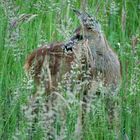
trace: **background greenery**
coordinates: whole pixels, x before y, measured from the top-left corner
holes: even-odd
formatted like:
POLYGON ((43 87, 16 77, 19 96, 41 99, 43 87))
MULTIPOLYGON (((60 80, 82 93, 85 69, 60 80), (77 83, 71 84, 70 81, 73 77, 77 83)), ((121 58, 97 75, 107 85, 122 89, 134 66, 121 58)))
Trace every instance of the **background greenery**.
MULTIPOLYGON (((124 135, 131 140, 140 140, 140 19, 140 0, 90 0, 87 1, 65 0, 1 0, 0 3, 0 139, 8 140, 17 139, 24 139, 22 140, 30 139, 27 132, 28 122, 24 116, 24 114, 21 110, 27 103, 30 96, 34 89, 32 80, 26 78, 23 68, 24 63, 27 56, 32 50, 45 42, 49 43, 55 41, 65 41, 70 37, 74 30, 79 24, 79 20, 75 16, 71 9, 72 7, 88 11, 90 13, 95 15, 101 23, 103 31, 112 47, 118 53, 122 66, 122 78, 123 76, 122 87, 119 95, 120 115, 121 125, 120 130, 123 139, 124 135), (26 17, 30 14, 28 19, 26 17)), ((99 103, 98 109, 102 109, 94 116, 87 118, 87 131, 84 135, 85 139, 91 140, 104 139, 113 139, 108 133, 105 121, 103 121, 104 117, 102 107, 102 103, 99 103)), ((76 107, 73 105, 68 113, 67 126, 67 131, 64 139, 75 139, 71 137, 74 127, 74 122, 77 116, 76 112, 76 107)), ((33 140, 45 139, 44 133, 40 127, 37 127, 36 132, 32 137, 33 140)))

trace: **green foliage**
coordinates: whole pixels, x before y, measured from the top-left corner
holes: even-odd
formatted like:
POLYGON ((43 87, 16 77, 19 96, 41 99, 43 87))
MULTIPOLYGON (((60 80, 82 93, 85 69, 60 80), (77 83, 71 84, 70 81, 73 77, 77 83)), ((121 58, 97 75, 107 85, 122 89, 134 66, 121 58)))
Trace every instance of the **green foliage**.
MULTIPOLYGON (((79 25, 78 21, 71 9, 72 7, 79 9, 82 5, 82 1, 70 0, 27 0, 21 1, 23 0, 1 0, 0 5, 0 139, 7 140, 20 139, 25 140, 29 139, 40 140, 45 139, 45 130, 42 129, 42 123, 37 123, 35 127, 35 131, 29 129, 30 123, 28 118, 32 117, 30 113, 25 117, 22 110, 27 109, 27 104, 35 89, 32 79, 27 79, 24 72, 23 67, 25 59, 30 52, 41 44, 48 42, 66 40, 70 37, 75 28, 79 25), (26 16, 30 16, 29 17, 27 21, 26 16)), ((120 130, 122 137, 127 137, 133 140, 139 140, 140 134, 140 82, 140 4, 139 0, 129 1, 131 0, 100 0, 102 1, 94 0, 88 0, 85 9, 96 16, 101 23, 104 33, 112 46, 119 56, 122 66, 122 87, 118 98, 118 102, 120 111, 120 118, 121 123, 120 130), (125 136, 123 134, 125 130, 125 136)), ((93 109, 86 117, 86 130, 84 134, 84 138, 90 140, 97 140, 104 139, 106 140, 113 139, 113 135, 109 134, 105 110, 105 102, 102 98, 93 104, 93 109)), ((65 95, 68 103, 66 121, 63 135, 63 139, 74 139, 73 133, 78 114, 79 104, 77 104, 78 100, 76 99, 69 92, 70 97, 67 97, 68 91, 64 87, 60 87, 60 91, 65 95)), ((63 130, 62 125, 62 119, 58 114, 55 126, 58 135, 63 130)), ((41 99, 39 103, 39 108, 38 116, 43 121, 42 115, 44 102, 44 96, 41 96, 41 99)), ((75 95, 77 90, 75 86, 75 95)))

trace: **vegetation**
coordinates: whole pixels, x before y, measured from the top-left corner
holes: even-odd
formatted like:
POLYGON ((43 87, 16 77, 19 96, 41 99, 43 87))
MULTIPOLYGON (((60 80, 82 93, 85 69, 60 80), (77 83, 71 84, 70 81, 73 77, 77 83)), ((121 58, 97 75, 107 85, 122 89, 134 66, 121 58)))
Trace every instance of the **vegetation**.
MULTIPOLYGON (((32 101, 32 97, 35 89, 34 83, 31 78, 26 76, 23 67, 27 55, 41 44, 64 40, 67 41, 78 26, 79 22, 77 18, 74 14, 71 9, 73 7, 77 9, 83 9, 96 16, 102 25, 102 29, 112 47, 119 56, 122 66, 122 85, 119 93, 117 97, 113 97, 117 99, 120 114, 118 118, 120 122, 119 130, 119 135, 120 139, 124 139, 139 140, 140 134, 140 55, 140 4, 139 0, 130 1, 130 0, 100 0, 79 1, 73 0, 69 1, 63 0, 24 0, 26 1, 18 0, 1 0, 0 3, 0 139, 7 140, 17 140, 19 139, 26 140, 30 139, 37 140, 47 139, 46 132, 50 129, 56 134, 55 139, 77 140, 74 133, 80 107, 80 103, 76 96, 79 92, 75 81, 73 81, 73 85, 69 85, 74 87, 73 93, 70 91, 68 84, 64 85, 65 81, 61 82, 59 88, 60 98, 56 108, 52 108, 51 112, 45 108, 45 98, 42 93, 42 89, 40 90, 40 94, 36 99, 32 101), (56 116, 53 128, 47 128, 51 122, 45 119, 52 113, 56 116), (37 105, 38 112, 36 117, 32 112, 35 111, 37 105), (65 113, 65 119, 61 117, 62 109, 65 113)), ((85 130, 83 136, 85 140, 101 140, 103 139, 107 140, 114 139, 114 135, 108 130, 107 115, 105 109, 105 100, 103 95, 99 98, 95 98, 90 107, 91 109, 86 116, 85 130)), ((78 71, 74 65, 73 72, 70 77, 71 79, 75 78, 78 71)))

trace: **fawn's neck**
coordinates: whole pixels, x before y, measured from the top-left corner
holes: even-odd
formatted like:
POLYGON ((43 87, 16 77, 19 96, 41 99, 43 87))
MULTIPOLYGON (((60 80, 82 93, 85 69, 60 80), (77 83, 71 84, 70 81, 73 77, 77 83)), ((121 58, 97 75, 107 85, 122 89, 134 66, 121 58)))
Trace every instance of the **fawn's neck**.
MULTIPOLYGON (((88 41, 88 44, 91 50, 93 59, 95 63, 94 65, 95 65, 93 69, 96 71, 103 73, 106 83, 109 84, 111 83, 118 84, 118 82, 120 78, 120 63, 118 59, 118 57, 115 52, 111 49, 106 39, 103 34, 104 33, 98 33, 100 34, 96 34, 96 36, 92 35, 92 36, 87 37, 88 41)), ((86 36, 85 37, 86 39, 86 36)))

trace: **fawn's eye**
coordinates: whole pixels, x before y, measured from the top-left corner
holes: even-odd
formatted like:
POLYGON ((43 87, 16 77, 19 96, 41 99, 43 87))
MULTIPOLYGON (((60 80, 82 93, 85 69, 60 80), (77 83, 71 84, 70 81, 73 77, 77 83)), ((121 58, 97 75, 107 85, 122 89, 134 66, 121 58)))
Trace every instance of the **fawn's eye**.
POLYGON ((91 27, 87 27, 88 30, 92 30, 92 28, 91 27))

